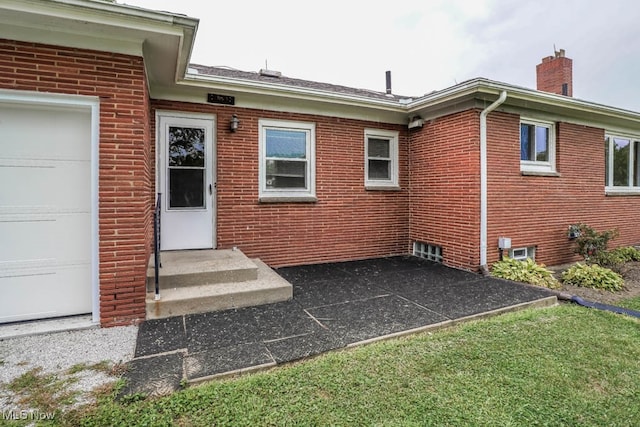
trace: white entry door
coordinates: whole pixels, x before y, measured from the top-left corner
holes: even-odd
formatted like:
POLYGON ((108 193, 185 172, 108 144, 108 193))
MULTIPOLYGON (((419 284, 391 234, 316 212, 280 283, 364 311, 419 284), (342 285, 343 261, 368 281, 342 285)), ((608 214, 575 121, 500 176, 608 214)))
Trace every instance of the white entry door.
POLYGON ((197 249, 214 248, 215 188, 215 170, 214 116, 191 115, 167 112, 158 112, 159 187, 161 195, 161 250, 197 249))

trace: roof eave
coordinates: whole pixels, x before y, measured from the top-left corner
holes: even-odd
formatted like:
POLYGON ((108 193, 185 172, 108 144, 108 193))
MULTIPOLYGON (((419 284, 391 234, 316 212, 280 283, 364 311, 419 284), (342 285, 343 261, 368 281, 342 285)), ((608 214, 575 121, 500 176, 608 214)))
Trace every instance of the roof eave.
POLYGON ((43 43, 74 48, 96 50, 144 57, 150 82, 175 83, 185 75, 199 21, 195 18, 159 11, 154 11, 123 4, 89 0, 3 0, 0 6, 0 37, 24 42, 43 43))
POLYGON ((359 105, 369 107, 374 107, 397 112, 405 111, 405 106, 396 100, 385 100, 352 94, 348 94, 317 89, 297 87, 275 83, 268 83, 257 81, 220 76, 205 76, 198 74, 188 73, 180 83, 181 85, 190 86, 197 86, 239 93, 248 94, 253 93, 263 95, 294 98, 304 100, 316 100, 325 102, 328 101, 351 105, 359 105))
POLYGON ((416 100, 406 106, 409 114, 419 114, 434 108, 440 108, 444 105, 457 102, 462 99, 471 97, 492 103, 499 96, 502 91, 506 91, 508 96, 504 105, 527 109, 559 113, 568 118, 574 117, 578 120, 593 123, 603 127, 608 124, 635 127, 640 127, 640 113, 560 95, 534 90, 481 78, 477 78, 443 90, 434 92, 416 100))

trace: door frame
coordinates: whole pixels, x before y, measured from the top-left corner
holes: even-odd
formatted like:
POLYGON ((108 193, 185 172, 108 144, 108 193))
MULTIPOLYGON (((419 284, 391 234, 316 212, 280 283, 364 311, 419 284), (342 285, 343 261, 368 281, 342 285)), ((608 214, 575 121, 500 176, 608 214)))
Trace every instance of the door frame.
POLYGON ((90 174, 91 178, 90 189, 90 210, 91 234, 90 238, 91 254, 92 321, 95 325, 100 323, 99 254, 99 151, 100 129, 100 97, 77 95, 51 94, 47 93, 0 89, 0 103, 17 103, 25 105, 32 105, 56 108, 65 107, 81 109, 90 111, 91 122, 90 127, 91 140, 90 157, 90 174))
MULTIPOLYGON (((216 134, 217 118, 215 114, 186 112, 171 110, 155 110, 155 117, 156 136, 155 145, 156 156, 155 171, 155 195, 162 189, 162 180, 167 178, 165 168, 166 163, 165 154, 161 142, 163 129, 161 127, 161 119, 166 117, 180 119, 189 119, 206 120, 211 122, 212 131, 211 138, 211 174, 210 178, 212 187, 212 191, 209 196, 211 205, 212 229, 212 248, 216 250, 217 244, 217 150, 217 141, 216 134)), ((163 194, 163 202, 162 212, 168 208, 168 203, 166 203, 166 194, 163 194)))

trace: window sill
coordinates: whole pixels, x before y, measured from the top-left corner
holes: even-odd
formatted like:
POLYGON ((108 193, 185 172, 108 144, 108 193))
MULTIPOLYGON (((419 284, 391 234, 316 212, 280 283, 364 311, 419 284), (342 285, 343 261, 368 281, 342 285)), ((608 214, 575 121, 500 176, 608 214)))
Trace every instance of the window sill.
POLYGON ((383 185, 365 185, 365 190, 368 191, 401 191, 401 187, 396 185, 387 185, 389 186, 383 185))
POLYGON ((626 188, 620 187, 622 188, 605 188, 605 195, 608 196, 640 196, 640 188, 626 188))
POLYGON ((554 177, 559 177, 563 176, 560 173, 551 171, 537 171, 521 170, 521 175, 524 176, 533 176, 554 177))
POLYGON ((259 203, 263 204, 278 203, 315 203, 319 200, 314 196, 260 196, 259 199, 259 203))

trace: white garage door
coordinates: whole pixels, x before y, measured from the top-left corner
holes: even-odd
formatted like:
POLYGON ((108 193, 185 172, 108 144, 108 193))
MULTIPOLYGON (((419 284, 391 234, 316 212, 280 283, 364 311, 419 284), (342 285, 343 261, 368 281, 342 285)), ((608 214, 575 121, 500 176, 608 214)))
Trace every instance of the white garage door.
POLYGON ((90 313, 92 309, 91 148, 91 110, 85 108, 4 102, 0 101, 0 323, 90 313))

